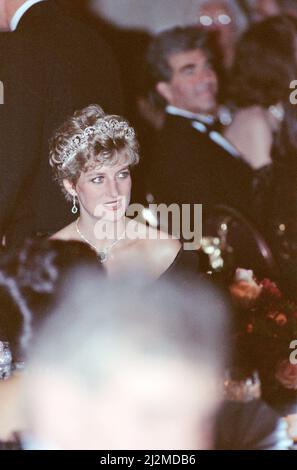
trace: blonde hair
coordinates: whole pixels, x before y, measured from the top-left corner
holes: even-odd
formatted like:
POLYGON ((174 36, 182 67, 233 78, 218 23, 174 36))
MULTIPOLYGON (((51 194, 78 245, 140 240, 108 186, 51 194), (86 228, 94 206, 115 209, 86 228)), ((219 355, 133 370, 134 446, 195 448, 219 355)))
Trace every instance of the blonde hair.
POLYGON ((101 107, 97 105, 89 105, 81 110, 77 111, 58 128, 50 142, 50 155, 49 162, 53 170, 54 178, 58 183, 67 199, 71 198, 64 186, 63 180, 66 179, 75 184, 79 178, 80 174, 95 166, 107 165, 112 166, 118 163, 122 154, 122 150, 126 152, 127 163, 131 166, 136 165, 139 161, 139 145, 134 131, 129 125, 128 121, 121 116, 105 114, 101 107), (95 127, 95 131, 86 135, 86 129, 95 127), (84 141, 87 145, 79 145, 80 140, 84 141), (74 142, 77 138, 78 143, 74 142))

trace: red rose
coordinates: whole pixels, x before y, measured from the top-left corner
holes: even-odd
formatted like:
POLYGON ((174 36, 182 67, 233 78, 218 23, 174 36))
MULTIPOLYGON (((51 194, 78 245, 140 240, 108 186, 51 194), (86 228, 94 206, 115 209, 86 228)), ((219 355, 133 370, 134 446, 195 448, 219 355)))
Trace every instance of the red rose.
POLYGON ((235 281, 229 288, 232 297, 234 301, 242 307, 247 308, 251 307, 255 304, 261 293, 262 287, 258 286, 255 282, 235 281))
POLYGON ((286 315, 282 313, 279 313, 274 319, 274 320, 278 326, 284 326, 287 322, 288 320, 286 315))
POLYGON ((288 320, 287 316, 282 312, 278 311, 272 311, 269 311, 267 315, 265 316, 269 319, 274 321, 278 326, 282 326, 286 324, 288 320))
POLYGON ((254 327, 252 323, 248 324, 246 328, 246 332, 249 334, 253 333, 254 327))
POLYGON ((263 286, 263 294, 269 295, 270 296, 276 299, 280 299, 282 296, 282 294, 280 290, 274 282, 273 282, 269 279, 266 278, 262 280, 260 284, 261 285, 263 286))
POLYGON ((295 365, 291 364, 287 359, 278 363, 275 375, 276 378, 285 388, 290 389, 297 390, 297 365, 295 365))
POLYGON ((277 315, 279 315, 280 312, 278 311, 270 310, 266 315, 267 318, 273 320, 275 319, 277 315))

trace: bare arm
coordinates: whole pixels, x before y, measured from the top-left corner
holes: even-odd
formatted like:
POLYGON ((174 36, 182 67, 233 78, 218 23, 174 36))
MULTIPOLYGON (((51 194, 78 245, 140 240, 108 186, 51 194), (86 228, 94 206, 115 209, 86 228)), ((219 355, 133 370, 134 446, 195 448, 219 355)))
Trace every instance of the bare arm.
POLYGON ((258 169, 271 163, 271 151, 273 140, 273 133, 264 109, 257 107, 252 107, 237 112, 232 123, 227 129, 224 134, 227 139, 238 149, 241 154, 243 159, 254 169, 258 169))

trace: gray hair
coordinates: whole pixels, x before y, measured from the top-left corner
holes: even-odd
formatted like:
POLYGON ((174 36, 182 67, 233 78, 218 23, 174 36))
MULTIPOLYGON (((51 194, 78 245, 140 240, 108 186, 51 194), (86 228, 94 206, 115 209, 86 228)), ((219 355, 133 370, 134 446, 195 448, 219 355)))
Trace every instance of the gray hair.
POLYGON ((129 358, 131 353, 156 358, 176 357, 196 363, 198 373, 200 364, 216 372, 220 370, 226 354, 225 348, 226 318, 227 306, 224 297, 205 281, 201 281, 194 286, 182 288, 178 282, 157 281, 158 283, 145 284, 129 280, 113 283, 98 279, 98 275, 89 271, 80 270, 68 279, 64 292, 54 311, 35 340, 30 352, 31 365, 42 370, 60 371, 69 375, 83 385, 100 385, 117 367, 122 359, 129 358))
POLYGON ((211 61, 212 55, 210 45, 210 37, 208 32, 196 26, 188 26, 186 27, 174 27, 161 32, 153 38, 149 47, 147 54, 147 60, 151 77, 155 83, 162 81, 168 81, 171 79, 172 71, 168 61, 169 57, 174 54, 196 49, 201 49, 211 61))

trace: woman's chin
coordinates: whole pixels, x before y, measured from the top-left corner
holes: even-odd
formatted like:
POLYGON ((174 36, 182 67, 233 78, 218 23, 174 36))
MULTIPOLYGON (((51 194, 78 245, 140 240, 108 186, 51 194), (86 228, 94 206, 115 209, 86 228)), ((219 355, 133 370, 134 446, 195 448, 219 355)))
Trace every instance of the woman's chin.
POLYGON ((108 212, 106 211, 104 215, 100 219, 100 223, 115 223, 119 221, 124 217, 125 217, 125 211, 121 209, 122 210, 108 211, 108 212))

